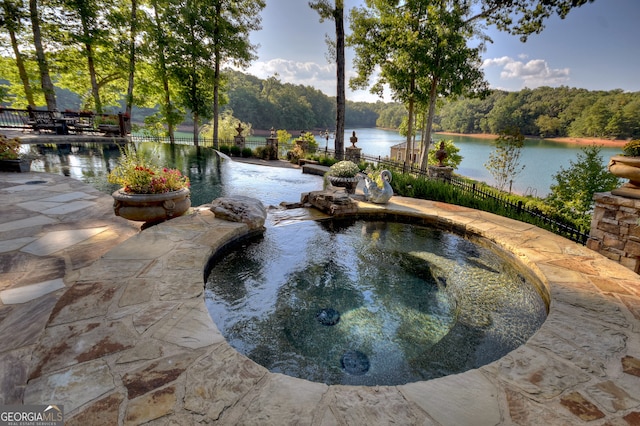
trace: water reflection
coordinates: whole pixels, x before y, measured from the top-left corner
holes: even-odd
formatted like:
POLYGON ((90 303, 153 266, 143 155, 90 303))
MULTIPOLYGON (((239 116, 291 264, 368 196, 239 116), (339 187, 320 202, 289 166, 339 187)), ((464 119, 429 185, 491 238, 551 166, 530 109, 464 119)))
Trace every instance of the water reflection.
MULTIPOLYGON (((282 201, 299 201, 301 193, 322 188, 322 179, 317 176, 303 175, 299 170, 260 166, 238 163, 220 159, 214 150, 207 148, 157 143, 136 143, 134 148, 154 158, 160 164, 181 170, 191 180, 191 197, 193 206, 205 204, 223 195, 245 195, 260 199, 263 203, 276 205, 282 201)), ((121 154, 121 145, 106 143, 90 144, 30 145, 29 150, 41 158, 32 164, 32 170, 60 174, 83 181, 108 194, 118 189, 117 185, 109 184, 107 180, 108 173, 115 167, 121 154)))

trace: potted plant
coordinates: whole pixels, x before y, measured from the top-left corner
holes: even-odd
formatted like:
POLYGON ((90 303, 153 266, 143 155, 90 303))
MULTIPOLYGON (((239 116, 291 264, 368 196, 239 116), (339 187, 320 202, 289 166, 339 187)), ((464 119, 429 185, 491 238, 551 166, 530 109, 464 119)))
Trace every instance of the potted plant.
POLYGON ((333 164, 325 174, 325 183, 329 183, 333 186, 340 187, 344 187, 347 193, 353 194, 360 179, 360 169, 356 164, 348 160, 344 160, 333 164))
POLYGON ((183 175, 179 170, 158 166, 141 153, 127 147, 123 151, 117 165, 108 175, 108 182, 120 185, 121 188, 113 192, 115 214, 130 220, 149 222, 160 222, 184 214, 191 205, 189 188, 190 184, 188 177, 183 175))
POLYGON ((29 172, 32 160, 26 157, 21 157, 20 152, 21 140, 17 137, 9 139, 4 134, 0 134, 0 171, 13 172, 29 172))
MULTIPOLYGON (((640 139, 628 141, 623 147, 621 155, 612 156, 608 165, 609 171, 617 177, 629 179, 629 182, 621 187, 634 190, 640 189, 640 139)), ((615 194, 615 190, 611 192, 615 194)))

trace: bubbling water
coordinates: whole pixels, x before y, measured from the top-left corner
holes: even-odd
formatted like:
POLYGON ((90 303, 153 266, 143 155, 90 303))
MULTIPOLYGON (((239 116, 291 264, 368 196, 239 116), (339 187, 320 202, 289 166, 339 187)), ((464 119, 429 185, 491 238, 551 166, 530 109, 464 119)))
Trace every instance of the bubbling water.
POLYGON ((243 244, 214 260, 206 285, 205 300, 211 316, 226 339, 236 350, 272 371, 327 384, 372 385, 397 385, 458 373, 492 362, 524 343, 546 319, 546 305, 535 285, 527 280, 505 256, 488 246, 477 244, 454 233, 416 225, 378 221, 307 221, 283 226, 269 227, 263 237, 243 244))

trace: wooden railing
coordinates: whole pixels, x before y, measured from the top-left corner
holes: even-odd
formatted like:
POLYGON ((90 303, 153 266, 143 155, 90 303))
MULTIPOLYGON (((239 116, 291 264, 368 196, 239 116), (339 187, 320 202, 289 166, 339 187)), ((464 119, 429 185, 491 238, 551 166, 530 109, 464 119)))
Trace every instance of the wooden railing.
POLYGON ((91 112, 79 111, 66 111, 62 112, 45 110, 8 108, 0 107, 0 128, 9 128, 27 130, 38 132, 51 132, 59 135, 78 134, 103 134, 107 136, 116 136, 123 137, 131 133, 130 118, 121 113, 117 114, 98 114, 91 112))

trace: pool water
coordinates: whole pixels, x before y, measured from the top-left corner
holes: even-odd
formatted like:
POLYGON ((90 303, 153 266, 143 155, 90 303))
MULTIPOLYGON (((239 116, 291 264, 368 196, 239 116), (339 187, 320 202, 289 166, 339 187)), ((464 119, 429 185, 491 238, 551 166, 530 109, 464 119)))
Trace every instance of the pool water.
POLYGON ((262 237, 215 257, 206 284, 205 299, 210 315, 228 342, 238 351, 274 372, 329 384, 362 385, 394 385, 429 379, 462 372, 492 362, 524 343, 544 322, 548 310, 535 285, 529 281, 499 252, 449 232, 415 225, 376 221, 308 221, 268 228, 262 237))
MULTIPOLYGON (((176 168, 189 177, 191 184, 191 195, 192 207, 208 203, 221 196, 244 195, 259 199, 266 205, 278 205, 281 201, 298 202, 302 193, 322 189, 322 177, 302 174, 300 170, 240 163, 228 158, 220 158, 212 148, 198 148, 191 146, 145 142, 136 144, 136 149, 147 154, 161 164, 171 168, 176 168)), ((118 185, 110 184, 107 180, 108 174, 116 165, 121 153, 119 145, 109 143, 99 144, 77 144, 35 145, 26 146, 30 152, 39 154, 39 159, 32 164, 32 170, 65 175, 82 181, 108 194, 118 189, 118 185)))

